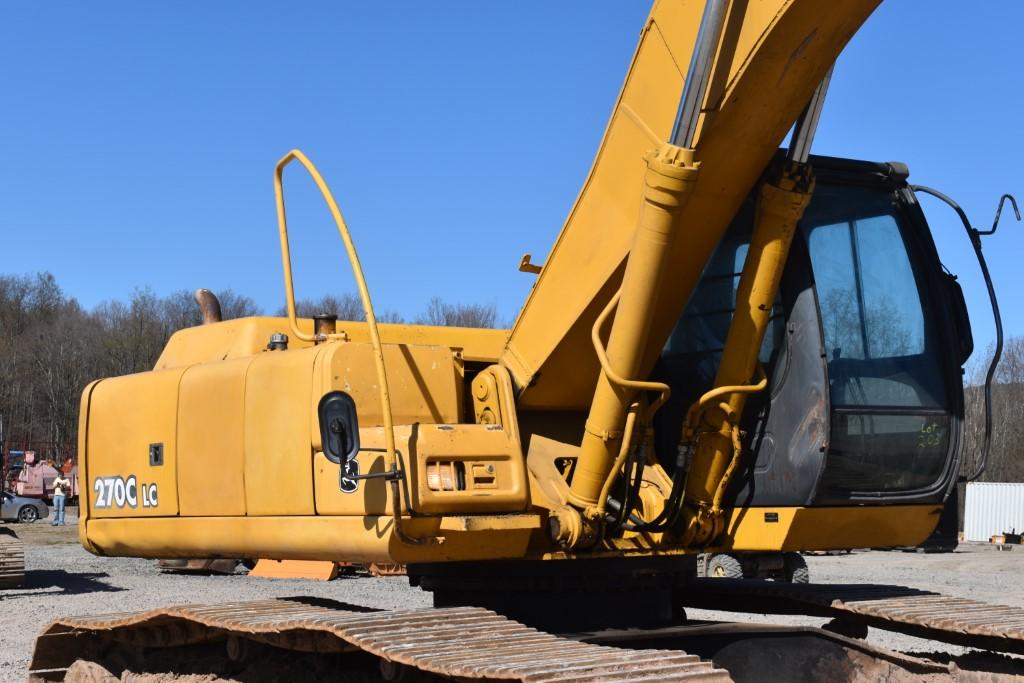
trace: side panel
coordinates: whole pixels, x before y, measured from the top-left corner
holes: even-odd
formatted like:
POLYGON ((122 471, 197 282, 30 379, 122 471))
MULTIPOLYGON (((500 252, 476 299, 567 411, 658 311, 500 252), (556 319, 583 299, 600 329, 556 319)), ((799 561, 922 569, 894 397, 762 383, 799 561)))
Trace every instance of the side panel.
POLYGON ((181 381, 178 418, 178 474, 180 514, 184 516, 234 516, 247 514, 244 480, 244 426, 246 373, 252 359, 240 360, 192 366, 185 371, 181 381))
MULTIPOLYGON (((317 515, 382 515, 390 513, 388 486, 384 479, 368 479, 341 490, 339 483, 339 465, 330 461, 322 454, 316 403, 321 396, 333 390, 345 391, 356 401, 362 450, 356 459, 359 474, 384 472, 382 416, 377 374, 370 345, 347 343, 327 345, 316 366, 318 381, 311 414, 312 445, 315 452, 313 472, 317 515)), ((415 450, 408 442, 418 423, 459 423, 463 377, 461 359, 448 347, 409 345, 384 345, 384 357, 388 380, 397 448, 407 469, 415 469, 419 464, 407 456, 415 450)))
MULTIPOLYGON (((346 491, 342 491, 339 486, 339 464, 332 462, 320 451, 314 455, 314 470, 316 509, 318 515, 346 515, 355 516, 392 514, 387 482, 381 478, 364 480, 346 491)), ((382 427, 366 427, 360 429, 360 442, 362 449, 356 457, 359 474, 380 473, 385 471, 383 450, 385 445, 382 427)), ((395 425, 396 450, 404 454, 409 452, 408 444, 412 427, 408 425, 395 425)))
MULTIPOLYGON (((95 552, 102 555, 160 558, 175 557, 260 557, 286 559, 367 562, 427 562, 516 559, 525 558, 531 530, 444 531, 445 542, 441 544, 411 545, 395 539, 391 517, 284 516, 247 517, 112 519, 93 520, 89 526, 89 537, 95 552)), ((404 519, 405 531, 417 537, 433 536, 440 532, 441 518, 404 519)))
MULTIPOLYGON (((434 423, 455 423, 459 421, 462 377, 461 362, 448 347, 387 344, 382 347, 389 388, 393 423, 397 425, 419 422, 434 423)), ((324 346, 318 392, 313 401, 329 391, 340 390, 349 394, 356 402, 359 424, 365 427, 383 425, 377 372, 371 345, 363 343, 338 343, 324 346)), ((319 447, 319 433, 314 429, 313 445, 319 447)))
POLYGON ((80 485, 88 490, 89 516, 97 518, 132 516, 166 516, 178 514, 177 481, 177 399, 183 368, 126 376, 104 380, 93 386, 89 409, 87 439, 87 480, 80 485), (159 450, 157 464, 151 464, 151 447, 159 450))
POLYGON ((755 507, 726 510, 726 534, 719 549, 737 551, 788 551, 841 549, 875 547, 882 540, 887 547, 916 546, 925 540, 935 529, 942 511, 942 506, 930 505, 908 505, 904 506, 814 507, 755 507))
POLYGON ((244 476, 247 511, 248 515, 314 515, 311 434, 310 417, 314 361, 321 349, 313 348, 286 352, 268 352, 254 358, 249 366, 245 384, 245 457, 244 476))

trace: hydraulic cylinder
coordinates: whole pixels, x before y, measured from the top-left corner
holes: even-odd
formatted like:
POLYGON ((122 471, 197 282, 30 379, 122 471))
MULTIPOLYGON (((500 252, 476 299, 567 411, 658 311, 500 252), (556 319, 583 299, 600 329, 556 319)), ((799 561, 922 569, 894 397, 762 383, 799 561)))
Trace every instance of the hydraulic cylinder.
MULTIPOLYGON (((698 175, 698 164, 693 161, 693 150, 665 144, 648 154, 641 208, 620 291, 619 301, 609 335, 607 353, 609 365, 619 377, 634 379, 641 370, 649 330, 672 245, 679 228, 678 215, 689 197, 698 175)), ((601 371, 587 421, 579 458, 572 478, 569 500, 576 507, 586 509, 595 505, 620 449, 628 407, 635 399, 636 390, 616 383, 601 371)))
POLYGON ((694 453, 688 474, 685 493, 687 528, 686 542, 699 545, 707 544, 721 532, 721 499, 739 457, 739 438, 738 427, 758 364, 758 354, 764 338, 796 228, 811 198, 814 182, 808 165, 788 161, 776 180, 763 184, 760 190, 754 229, 737 291, 735 312, 730 326, 714 386, 690 411, 684 439, 695 440, 694 453))

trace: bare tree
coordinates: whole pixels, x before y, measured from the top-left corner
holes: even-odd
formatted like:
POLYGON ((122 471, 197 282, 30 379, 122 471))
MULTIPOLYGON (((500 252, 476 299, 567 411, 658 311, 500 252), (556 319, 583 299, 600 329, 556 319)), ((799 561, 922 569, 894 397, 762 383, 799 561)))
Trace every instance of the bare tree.
MULTIPOLYGON (((297 316, 301 318, 308 318, 321 314, 335 314, 340 321, 365 321, 366 317, 361 298, 348 292, 339 296, 325 295, 317 299, 301 299, 296 301, 297 316)), ((404 320, 401 315, 393 311, 375 311, 378 323, 400 323, 404 320)), ((287 315, 287 308, 283 306, 278 311, 278 315, 282 316, 287 315)))
MULTIPOLYGON (((93 379, 151 370, 171 334, 179 329, 201 323, 201 317, 190 292, 182 290, 162 299, 148 289, 137 289, 127 301, 107 301, 86 312, 75 299, 66 296, 50 273, 41 273, 35 276, 0 276, 0 436, 0 447, 7 451, 11 444, 29 445, 48 444, 40 455, 59 459, 72 454, 76 434, 79 399, 84 386, 93 379)), ((228 318, 260 313, 253 300, 228 290, 221 292, 222 312, 228 318)))
MULTIPOLYGON (((189 290, 178 290, 163 298, 147 288, 136 289, 127 300, 109 300, 90 310, 83 309, 75 299, 65 294, 52 274, 42 273, 34 276, 0 276, 0 448, 8 451, 12 444, 49 444, 40 456, 59 460, 73 455, 81 390, 94 379, 151 370, 171 335, 178 330, 202 323, 200 312, 189 290)), ((420 324, 492 328, 496 323, 496 310, 494 305, 448 304, 436 296, 417 320, 420 324)), ((342 320, 361 321, 365 317, 360 299, 351 293, 298 302, 299 315, 306 317, 321 313, 334 313, 342 320)), ((262 314, 251 298, 223 289, 218 294, 224 319, 262 314)), ((397 312, 385 311, 377 315, 380 322, 403 322, 397 312)))
MULTIPOLYGON (((981 481, 1024 481, 1024 337, 1012 337, 1006 340, 1002 356, 994 377, 992 388, 992 443, 986 470, 981 481)), ((964 451, 965 456, 961 472, 970 475, 974 470, 982 450, 984 427, 984 404, 983 385, 988 366, 994 352, 994 345, 990 345, 986 352, 976 356, 967 369, 968 385, 965 389, 965 405, 966 423, 964 451)))
MULTIPOLYGON (((182 289, 172 293, 165 298, 162 303, 164 320, 172 331, 202 324, 202 314, 194 299, 194 291, 182 289)), ((237 293, 229 288, 215 292, 220 303, 222 318, 226 320, 259 315, 261 310, 251 298, 237 293)))
POLYGON ((417 324, 436 326, 445 326, 487 328, 492 328, 496 326, 497 314, 496 305, 472 304, 448 304, 439 297, 434 296, 428 304, 427 311, 416 319, 417 324))

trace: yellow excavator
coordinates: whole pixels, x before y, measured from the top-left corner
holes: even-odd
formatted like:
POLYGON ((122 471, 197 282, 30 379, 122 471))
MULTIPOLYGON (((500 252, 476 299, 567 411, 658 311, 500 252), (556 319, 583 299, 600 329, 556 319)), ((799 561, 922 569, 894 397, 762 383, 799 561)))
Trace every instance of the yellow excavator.
MULTIPOLYGON (((155 558, 242 557, 407 564, 411 583, 433 593, 435 609, 375 611, 305 599, 172 607, 148 612, 61 618, 37 642, 31 675, 46 680, 121 670, 117 653, 132 652, 136 665, 188 673, 202 660, 273 673, 270 656, 326 658, 334 675, 366 667, 373 675, 525 680, 764 680, 769 661, 773 678, 831 680, 905 675, 952 681, 963 673, 955 666, 883 650, 854 637, 875 626, 1001 653, 1024 654, 1024 612, 899 587, 809 585, 799 551, 917 545, 932 533, 961 469, 964 406, 961 368, 973 348, 961 287, 943 269, 919 202, 905 165, 810 156, 810 147, 835 59, 880 0, 763 0, 658 0, 650 13, 588 178, 543 266, 524 256, 519 268, 537 279, 511 331, 378 324, 349 230, 325 181, 301 151, 288 152, 274 174, 288 316, 218 320, 174 334, 151 372, 95 381, 82 394, 79 442, 82 495, 80 541, 93 554, 155 558), (365 311, 365 322, 296 317, 283 178, 293 162, 309 171, 338 225, 365 311), (687 606, 831 616, 830 630, 686 622, 687 606), (698 556, 737 558, 730 579, 696 578, 698 556), (775 572, 775 582, 748 578, 775 572)), ((979 256, 982 233, 963 222, 979 256)))

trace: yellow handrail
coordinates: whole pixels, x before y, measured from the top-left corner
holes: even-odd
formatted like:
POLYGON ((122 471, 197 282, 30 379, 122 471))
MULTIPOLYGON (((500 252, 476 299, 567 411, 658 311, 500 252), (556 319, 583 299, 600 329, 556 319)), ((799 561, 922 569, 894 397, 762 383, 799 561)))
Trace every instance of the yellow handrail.
MULTIPOLYGON (((289 242, 283 190, 283 172, 286 166, 293 161, 298 161, 311 176, 328 206, 343 241, 356 282, 367 323, 378 377, 385 441, 385 470, 398 474, 393 420, 389 390, 381 343, 376 318, 360 262, 348 229, 340 210, 327 184, 313 163, 300 150, 292 149, 277 162, 274 176, 275 192, 289 322, 293 335, 299 339, 307 341, 322 341, 332 338, 345 338, 345 334, 313 335, 304 334, 298 327, 292 276, 289 242)), ((396 536, 403 542, 415 544, 430 542, 430 539, 416 539, 406 536, 401 527, 401 498, 397 480, 393 477, 390 481, 392 492, 392 508, 396 536)))

